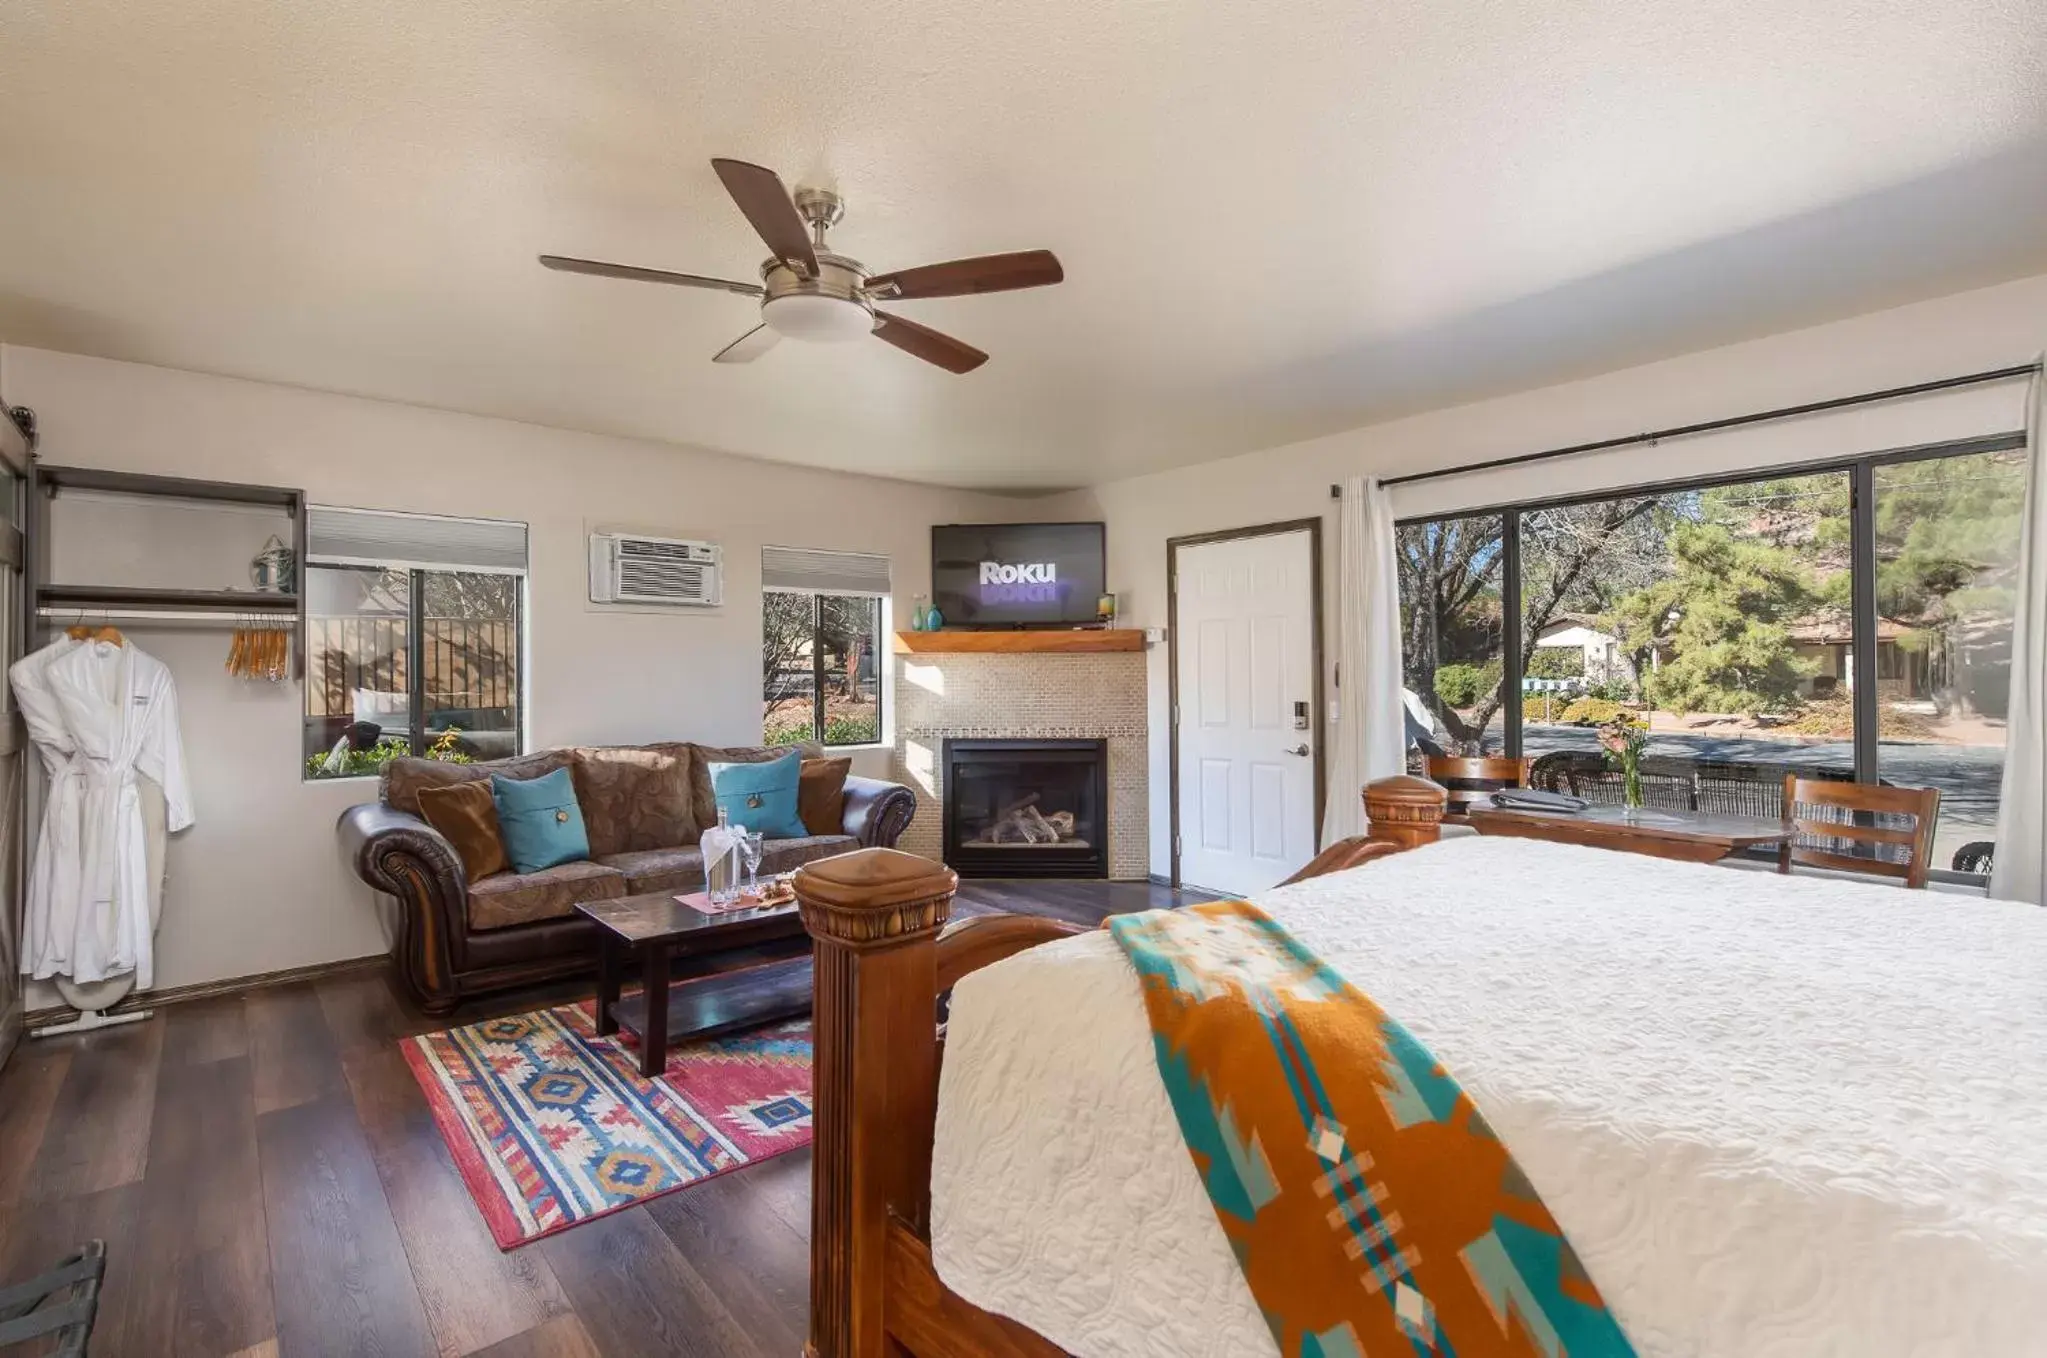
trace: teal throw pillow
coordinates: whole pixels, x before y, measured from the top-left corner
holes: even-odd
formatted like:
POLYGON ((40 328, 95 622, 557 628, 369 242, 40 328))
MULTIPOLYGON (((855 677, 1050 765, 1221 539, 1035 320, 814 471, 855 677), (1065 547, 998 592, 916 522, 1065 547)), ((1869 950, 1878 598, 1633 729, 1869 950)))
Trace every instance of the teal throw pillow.
POLYGON ((716 803, 725 811, 730 823, 762 834, 771 839, 800 838, 810 834, 801 819, 798 808, 801 758, 797 751, 765 763, 710 763, 709 768, 716 803))
POLYGON ((585 822, 577 801, 570 769, 562 768, 536 779, 518 780, 492 775, 491 783, 502 839, 514 872, 523 874, 589 858, 589 844, 585 822))

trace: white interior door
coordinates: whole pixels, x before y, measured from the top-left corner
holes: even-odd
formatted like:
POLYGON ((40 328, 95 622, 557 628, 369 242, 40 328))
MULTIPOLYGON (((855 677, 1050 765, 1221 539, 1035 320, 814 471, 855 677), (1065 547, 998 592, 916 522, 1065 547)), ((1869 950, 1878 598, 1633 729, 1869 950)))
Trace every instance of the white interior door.
POLYGON ((1316 839, 1313 620, 1313 538, 1307 528, 1178 547, 1175 551, 1178 793, 1181 880, 1186 884, 1239 895, 1261 891, 1284 879, 1314 856, 1316 839))

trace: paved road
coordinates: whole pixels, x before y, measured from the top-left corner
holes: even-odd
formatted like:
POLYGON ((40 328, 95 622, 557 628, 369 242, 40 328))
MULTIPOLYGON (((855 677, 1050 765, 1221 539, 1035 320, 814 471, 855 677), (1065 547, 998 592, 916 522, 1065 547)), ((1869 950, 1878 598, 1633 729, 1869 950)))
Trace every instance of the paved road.
MULTIPOLYGON (((1880 745, 1879 768, 1882 778, 1901 785, 1938 788, 1942 794, 1939 842, 1944 845, 1993 837, 2003 763, 2003 750, 1993 747, 1886 741, 1880 745)), ((1807 744, 1657 732, 1646 747, 1649 754, 1681 758, 1773 762, 1795 767, 1853 766, 1853 745, 1847 741, 1807 744)), ((1531 725, 1524 727, 1524 753, 1533 756, 1557 750, 1597 750, 1596 732, 1590 728, 1531 725)))

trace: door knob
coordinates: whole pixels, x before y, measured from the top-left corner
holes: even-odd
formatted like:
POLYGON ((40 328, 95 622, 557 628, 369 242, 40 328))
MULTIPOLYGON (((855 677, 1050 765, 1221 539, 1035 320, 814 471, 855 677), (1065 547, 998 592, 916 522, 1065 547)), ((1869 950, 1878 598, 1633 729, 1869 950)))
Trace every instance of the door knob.
POLYGON ((1304 742, 1292 747, 1288 748, 1285 752, 1296 756, 1305 757, 1311 753, 1310 746, 1304 742))

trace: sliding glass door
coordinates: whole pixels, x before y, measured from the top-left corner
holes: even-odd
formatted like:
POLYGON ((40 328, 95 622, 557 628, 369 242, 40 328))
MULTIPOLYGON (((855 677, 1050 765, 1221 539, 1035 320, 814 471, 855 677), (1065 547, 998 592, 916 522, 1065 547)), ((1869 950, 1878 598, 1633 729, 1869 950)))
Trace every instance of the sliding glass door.
POLYGON ((1416 751, 1535 756, 1553 786, 1601 768, 1595 726, 1624 711, 1649 724, 1657 787, 1703 808, 1771 814, 1784 771, 1942 789, 1938 864, 1974 874, 1982 865, 1966 848, 1994 837, 2025 451, 2006 438, 1846 461, 1750 479, 1668 485, 1402 524, 1399 529, 1404 665, 1410 713, 1426 713, 1431 734, 1416 751))
POLYGON ((2022 450, 2004 450, 1882 466, 1873 470, 1873 529, 1878 619, 1875 686, 1879 724, 1875 771, 1885 782, 1940 788, 1943 810, 1936 837, 1936 863, 1977 872, 1994 836, 2004 758, 2015 594, 2026 459, 2022 450))

